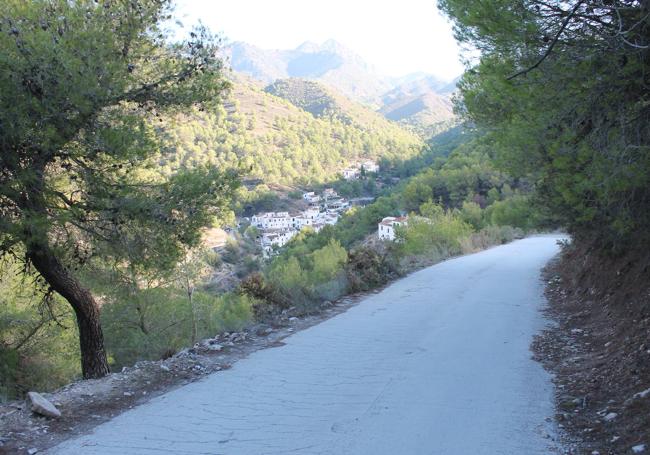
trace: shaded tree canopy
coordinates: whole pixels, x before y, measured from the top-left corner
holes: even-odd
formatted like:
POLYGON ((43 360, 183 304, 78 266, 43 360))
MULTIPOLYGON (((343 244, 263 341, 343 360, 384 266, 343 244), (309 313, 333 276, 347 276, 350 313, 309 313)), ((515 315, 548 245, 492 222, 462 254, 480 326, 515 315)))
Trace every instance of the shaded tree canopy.
POLYGON ((464 103, 461 109, 467 117, 488 130, 499 146, 500 157, 508 170, 518 175, 531 175, 536 183, 540 201, 552 210, 576 237, 591 238, 612 251, 627 248, 631 241, 650 242, 650 130, 647 126, 650 119, 650 109, 648 85, 650 57, 650 3, 632 0, 549 2, 534 0, 501 0, 490 2, 467 0, 441 0, 438 5, 454 19, 456 36, 463 42, 479 49, 482 54, 479 62, 465 74, 460 85, 464 103))
POLYGON ((62 295, 74 308, 80 332, 83 376, 97 378, 108 371, 99 319, 99 307, 91 294, 75 277, 74 269, 92 257, 150 267, 168 267, 180 260, 185 247, 199 242, 200 228, 213 222, 227 208, 237 177, 209 167, 181 171, 169 177, 162 176, 151 159, 159 149, 155 119, 199 103, 206 107, 217 103, 228 84, 221 78, 222 64, 215 54, 219 42, 203 28, 194 29, 187 41, 171 45, 162 23, 170 18, 171 4, 164 0, 121 1, 7 0, 0 7, 0 252, 22 260, 28 269, 34 268, 46 288, 62 295))

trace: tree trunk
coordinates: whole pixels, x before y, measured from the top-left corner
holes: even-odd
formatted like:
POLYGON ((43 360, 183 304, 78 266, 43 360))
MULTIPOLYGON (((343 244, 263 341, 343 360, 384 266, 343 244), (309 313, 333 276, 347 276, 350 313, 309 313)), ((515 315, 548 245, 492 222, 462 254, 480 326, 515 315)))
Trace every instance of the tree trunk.
POLYGON ((85 379, 102 377, 109 373, 109 368, 105 351, 103 335, 100 323, 100 308, 89 290, 81 286, 79 282, 57 258, 47 245, 41 244, 33 245, 28 249, 27 256, 36 269, 52 288, 69 302, 75 313, 79 331, 82 373, 85 379))

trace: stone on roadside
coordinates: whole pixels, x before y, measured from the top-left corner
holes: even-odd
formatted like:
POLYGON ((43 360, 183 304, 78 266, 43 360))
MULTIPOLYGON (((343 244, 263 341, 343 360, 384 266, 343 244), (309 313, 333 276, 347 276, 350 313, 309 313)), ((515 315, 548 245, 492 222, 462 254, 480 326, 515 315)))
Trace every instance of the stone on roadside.
POLYGON ((634 398, 640 398, 642 399, 649 395, 650 395, 650 388, 647 389, 641 392, 634 394, 634 398))
POLYGON ((641 453, 645 452, 646 448, 645 444, 640 444, 632 447, 632 452, 635 453, 641 453))
POLYGON ((28 392, 27 396, 31 406, 31 410, 35 413, 48 417, 52 418, 56 418, 61 417, 61 412, 50 402, 46 399, 40 394, 36 392, 28 392))
POLYGON ((604 420, 608 422, 614 420, 618 415, 618 414, 614 412, 611 412, 604 416, 604 420))

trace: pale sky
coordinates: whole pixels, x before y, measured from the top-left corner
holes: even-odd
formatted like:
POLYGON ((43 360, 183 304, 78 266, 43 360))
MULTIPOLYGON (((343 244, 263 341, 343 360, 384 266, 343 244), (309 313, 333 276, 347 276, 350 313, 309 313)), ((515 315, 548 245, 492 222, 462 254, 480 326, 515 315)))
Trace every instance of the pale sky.
POLYGON ((320 43, 330 38, 334 39, 352 50, 383 74, 391 76, 400 76, 419 71, 431 73, 444 80, 450 80, 462 73, 463 67, 459 59, 459 48, 452 35, 451 26, 436 8, 434 0, 176 0, 178 17, 186 27, 200 20, 214 32, 218 32, 231 41, 244 41, 265 49, 291 49, 308 40, 320 43))

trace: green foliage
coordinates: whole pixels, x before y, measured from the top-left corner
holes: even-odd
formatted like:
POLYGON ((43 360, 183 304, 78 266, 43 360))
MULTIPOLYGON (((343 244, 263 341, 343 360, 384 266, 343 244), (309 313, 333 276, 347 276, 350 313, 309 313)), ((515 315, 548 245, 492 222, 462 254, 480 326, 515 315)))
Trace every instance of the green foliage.
POLYGON ((346 107, 354 115, 323 115, 316 118, 286 101, 263 91, 244 80, 237 80, 232 93, 226 102, 227 106, 204 112, 188 111, 158 126, 164 133, 166 138, 159 157, 159 163, 165 171, 171 173, 205 164, 223 169, 246 169, 248 177, 272 183, 312 185, 330 181, 345 166, 362 159, 404 159, 419 156, 424 144, 417 136, 384 119, 379 115, 353 103, 346 107), (255 128, 249 129, 246 119, 253 115, 258 116, 255 128))
MULTIPOLYGON (((484 225, 484 215, 480 205, 475 202, 471 201, 464 201, 459 213, 460 218, 466 223, 472 226, 473 230, 480 230, 484 225)), ((494 224, 509 224, 507 223, 500 223, 498 222, 494 224)))
MULTIPOLYGON (((118 295, 112 298, 102 313, 102 320, 106 335, 106 345, 112 367, 116 369, 131 365, 139 360, 158 360, 192 344, 192 310, 184 290, 171 287, 153 287, 140 290, 129 297, 118 295)), ((194 294, 194 316, 197 322, 197 339, 211 337, 223 331, 239 330, 252 320, 252 307, 255 301, 246 295, 228 294, 216 297, 198 289, 194 294)))
POLYGON ((497 201, 488 208, 487 215, 490 221, 493 225, 502 226, 507 225, 520 228, 526 230, 534 228, 538 223, 538 216, 532 205, 529 197, 521 195, 516 195, 501 201, 497 201))
POLYGON ((179 251, 179 245, 196 243, 198 228, 212 221, 228 200, 234 180, 213 169, 197 169, 165 179, 152 168, 151 156, 158 148, 156 131, 148 123, 156 115, 191 106, 202 101, 213 106, 227 85, 221 77, 221 62, 213 57, 217 45, 206 30, 195 30, 190 41, 169 47, 157 23, 170 12, 168 2, 144 1, 135 6, 130 3, 53 2, 26 2, 10 0, 1 7, 0 60, 0 135, 3 139, 3 152, 0 158, 0 210, 2 214, 0 233, 4 252, 17 245, 31 245, 35 238, 54 237, 48 234, 52 229, 60 233, 51 247, 63 254, 80 248, 80 243, 93 245, 96 254, 122 257, 132 252, 130 259, 150 262, 164 254, 165 258, 179 251), (19 195, 26 193, 35 195, 28 205, 19 195))
POLYGON ((339 281, 347 261, 347 252, 337 240, 330 239, 327 244, 301 256, 292 255, 284 256, 274 260, 266 272, 267 279, 284 294, 292 296, 295 302, 306 306, 312 301, 324 298, 336 298, 336 294, 344 291, 345 286, 339 281))
POLYGON ((471 198, 480 205, 488 202, 490 194, 499 194, 499 189, 505 185, 510 188, 517 185, 514 180, 496 169, 494 165, 492 146, 489 141, 474 139, 459 145, 446 159, 437 161, 433 166, 410 179, 403 192, 403 206, 405 210, 410 211, 416 210, 424 203, 430 200, 450 208, 459 208, 471 198))
POLYGON ((273 283, 279 286, 279 287, 289 289, 301 287, 307 287, 309 283, 308 277, 301 265, 296 257, 291 257, 286 261, 274 263, 273 268, 268 274, 273 283))
MULTIPOLYGON (((630 248, 650 241, 650 142, 650 107, 647 83, 650 49, 647 32, 650 20, 644 2, 618 1, 603 2, 574 1, 557 4, 534 1, 505 0, 489 3, 471 0, 443 0, 438 4, 454 20, 456 36, 465 43, 481 50, 481 61, 464 75, 460 85, 465 116, 488 132, 497 152, 502 168, 517 176, 527 176, 537 184, 537 200, 578 238, 593 238, 605 248, 612 250, 630 248)), ((497 216, 511 216, 497 212, 497 216)))
POLYGON ((249 226, 248 226, 244 232, 244 234, 247 238, 252 239, 256 239, 260 235, 260 231, 259 230, 256 226, 251 225, 249 226))
POLYGON ((226 331, 238 331, 249 325, 252 320, 253 314, 252 309, 258 303, 248 296, 231 293, 217 297, 216 301, 205 306, 204 313, 210 323, 205 325, 204 332, 213 334, 226 331))
POLYGON ((482 229, 461 240, 461 244, 462 252, 466 254, 480 251, 493 246, 507 243, 516 239, 522 238, 525 234, 521 229, 507 226, 488 225, 482 229))
POLYGON ((222 76, 223 62, 217 57, 218 41, 203 27, 194 28, 187 41, 172 43, 162 22, 170 18, 171 4, 166 0, 119 1, 33 1, 10 0, 0 3, 0 137, 3 143, 0 158, 0 256, 10 255, 41 274, 39 284, 62 295, 75 311, 79 329, 82 371, 85 378, 100 377, 108 373, 97 301, 74 274, 90 260, 111 262, 131 271, 170 269, 182 258, 186 248, 199 244, 201 228, 209 226, 227 213, 237 182, 236 173, 199 165, 166 175, 156 168, 156 156, 162 143, 155 121, 190 108, 213 108, 229 85, 222 76))
POLYGON ((77 333, 73 313, 60 296, 44 294, 40 288, 34 285, 34 276, 24 276, 19 265, 14 261, 5 260, 0 265, 0 402, 10 399, 18 398, 29 389, 46 390, 63 385, 80 374, 78 359, 79 353, 76 341, 77 333))
POLYGON ((321 283, 326 282, 332 279, 340 272, 347 261, 347 253, 337 240, 331 240, 327 245, 311 253, 309 258, 312 264, 310 279, 312 283, 321 283))
POLYGON ((472 233, 472 228, 453 212, 447 211, 438 214, 432 218, 410 216, 408 226, 403 229, 398 230, 398 247, 401 255, 420 255, 433 253, 441 257, 447 257, 462 253, 461 241, 472 233))
POLYGON ((380 254, 377 250, 366 247, 360 247, 350 252, 346 272, 350 292, 366 291, 374 289, 386 283, 391 279, 399 275, 396 262, 391 254, 380 254))
POLYGON ((222 253, 221 257, 224 262, 231 264, 236 264, 240 257, 241 253, 241 249, 238 243, 234 240, 229 238, 226 242, 223 253, 222 253))

